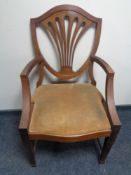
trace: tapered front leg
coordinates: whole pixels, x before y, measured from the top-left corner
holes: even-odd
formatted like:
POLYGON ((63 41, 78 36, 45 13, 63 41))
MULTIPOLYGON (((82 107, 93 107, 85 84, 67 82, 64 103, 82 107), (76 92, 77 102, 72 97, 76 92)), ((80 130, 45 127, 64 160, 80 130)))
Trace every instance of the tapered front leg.
POLYGON ((35 141, 33 141, 29 140, 27 129, 19 129, 20 135, 25 146, 26 147, 30 162, 33 167, 37 166, 36 165, 35 156, 35 148, 36 144, 35 146, 35 141))
POLYGON ((100 164, 104 164, 108 154, 112 147, 117 137, 118 132, 119 134, 120 126, 115 126, 113 129, 110 137, 106 137, 104 142, 100 156, 99 161, 100 164))

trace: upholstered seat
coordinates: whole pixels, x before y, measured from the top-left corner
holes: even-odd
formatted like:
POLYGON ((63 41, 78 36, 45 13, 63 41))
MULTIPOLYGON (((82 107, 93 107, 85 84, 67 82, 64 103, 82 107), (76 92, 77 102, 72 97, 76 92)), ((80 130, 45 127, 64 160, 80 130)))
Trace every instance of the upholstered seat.
POLYGON ((50 85, 44 85, 40 86, 36 89, 34 94, 32 98, 32 102, 34 103, 34 108, 33 110, 29 127, 29 133, 35 135, 47 135, 62 136, 64 137, 74 135, 92 134, 96 132, 105 132, 111 130, 110 124, 103 106, 101 94, 99 92, 96 87, 90 84, 52 84, 50 85))

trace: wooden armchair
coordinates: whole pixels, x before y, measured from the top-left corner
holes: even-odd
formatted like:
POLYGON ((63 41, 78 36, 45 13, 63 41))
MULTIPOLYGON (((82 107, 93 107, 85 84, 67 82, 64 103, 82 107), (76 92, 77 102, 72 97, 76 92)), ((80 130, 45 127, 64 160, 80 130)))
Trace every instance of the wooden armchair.
POLYGON ((23 108, 19 128, 20 135, 27 148, 32 166, 36 166, 35 159, 35 151, 36 141, 41 140, 64 142, 78 142, 92 139, 97 140, 100 149, 99 160, 100 163, 104 163, 107 156, 113 144, 120 129, 121 124, 118 117, 114 103, 113 88, 113 84, 114 72, 108 64, 100 58, 95 55, 99 42, 101 30, 101 22, 102 20, 91 15, 82 9, 78 7, 70 5, 61 5, 51 9, 48 12, 37 18, 31 19, 31 27, 32 39, 35 52, 35 58, 29 62, 20 75, 21 77, 23 93, 23 108), (48 63, 42 54, 39 47, 36 32, 36 27, 41 26, 54 41, 57 47, 59 55, 60 69, 59 71, 54 70, 48 63), (88 58, 82 66, 75 72, 72 67, 75 49, 80 39, 87 30, 94 25, 95 28, 95 35, 92 49, 88 58), (47 69, 50 73, 54 75, 59 79, 65 81, 82 75, 85 71, 89 74, 90 83, 70 83, 52 84, 42 85, 45 69, 47 69), (96 82, 93 75, 93 64, 96 63, 106 72, 105 99, 96 87, 96 82), (34 94, 31 94, 29 76, 30 73, 35 66, 39 66, 39 77, 34 94), (65 29, 65 18, 69 23, 67 33, 67 35, 65 29), (76 26, 71 38, 72 27, 75 20, 76 26), (103 146, 98 139, 102 137, 106 138, 105 139, 103 146))

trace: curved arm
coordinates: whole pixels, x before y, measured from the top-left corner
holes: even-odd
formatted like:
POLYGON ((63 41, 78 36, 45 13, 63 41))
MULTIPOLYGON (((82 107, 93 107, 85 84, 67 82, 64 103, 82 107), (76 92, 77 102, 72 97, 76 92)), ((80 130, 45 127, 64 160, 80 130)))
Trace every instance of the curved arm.
POLYGON ((101 66, 106 73, 106 74, 110 75, 108 74, 113 75, 114 73, 114 71, 113 70, 108 63, 107 63, 102 59, 96 56, 94 56, 90 59, 94 62, 95 62, 101 66))
POLYGON ((101 66, 105 72, 106 74, 106 83, 105 94, 106 102, 107 110, 109 117, 110 122, 112 126, 119 126, 121 125, 116 109, 114 99, 114 88, 113 84, 114 80, 114 72, 112 68, 102 59, 98 57, 94 56, 91 60, 94 62, 95 62, 101 66))
POLYGON ((24 76, 28 76, 31 71, 33 68, 35 66, 41 62, 43 61, 40 59, 35 59, 37 58, 33 59, 25 66, 25 67, 21 73, 20 77, 21 75, 21 77, 24 76))
POLYGON ((19 127, 19 129, 27 129, 28 127, 30 117, 31 113, 31 96, 30 85, 28 76, 31 71, 33 68, 35 66, 41 62, 41 60, 39 59, 34 59, 30 61, 25 67, 20 76, 21 78, 22 87, 23 101, 23 108, 20 122, 19 127))

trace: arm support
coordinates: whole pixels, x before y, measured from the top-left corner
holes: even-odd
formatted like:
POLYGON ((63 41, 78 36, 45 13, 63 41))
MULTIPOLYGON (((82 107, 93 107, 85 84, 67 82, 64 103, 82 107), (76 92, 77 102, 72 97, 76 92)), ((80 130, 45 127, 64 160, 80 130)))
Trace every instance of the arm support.
POLYGON ((20 76, 21 78, 22 87, 23 101, 23 108, 20 122, 19 127, 19 129, 27 129, 28 127, 30 117, 31 113, 31 96, 30 85, 28 76, 31 71, 34 67, 35 66, 41 63, 42 60, 38 59, 34 59, 30 61, 26 66, 22 72, 20 76))
POLYGON ((105 61, 98 57, 94 56, 93 56, 91 60, 94 62, 95 62, 101 66, 105 72, 106 74, 106 84, 105 93, 106 103, 107 109, 109 116, 110 121, 112 126, 119 126, 121 125, 116 109, 114 99, 114 91, 113 89, 114 85, 113 87, 114 76, 114 72, 113 70, 105 61))

